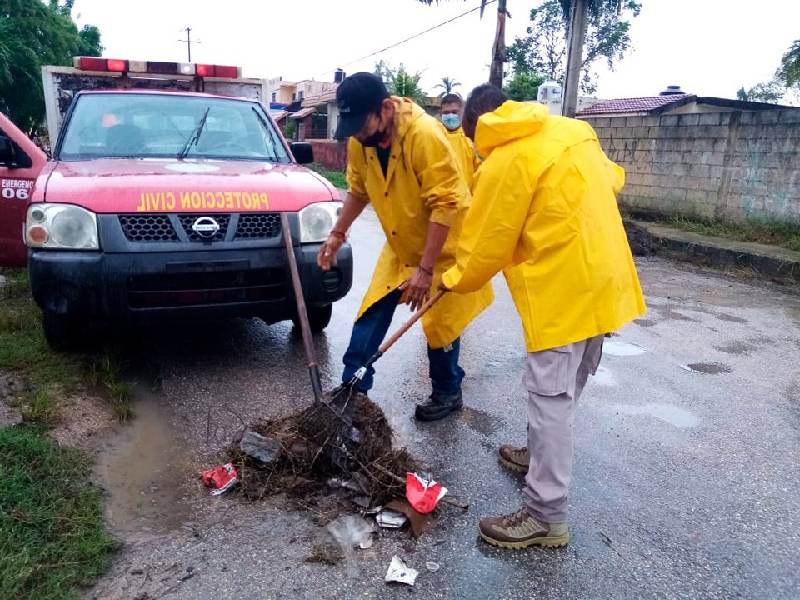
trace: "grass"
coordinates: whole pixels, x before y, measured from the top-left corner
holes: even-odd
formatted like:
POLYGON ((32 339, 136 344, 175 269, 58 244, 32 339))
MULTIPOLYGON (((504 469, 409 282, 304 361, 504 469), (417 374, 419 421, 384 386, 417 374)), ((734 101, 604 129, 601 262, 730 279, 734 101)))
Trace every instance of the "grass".
POLYGON ((751 222, 740 224, 709 220, 690 219, 683 217, 674 217, 664 222, 669 225, 682 230, 709 236, 719 237, 748 242, 753 242, 784 247, 794 251, 800 252, 800 225, 771 222, 751 222))
POLYGON ((103 389, 117 418, 123 421, 131 416, 129 387, 121 380, 119 363, 112 352, 107 349, 96 355, 65 354, 53 351, 47 344, 41 324, 40 313, 31 297, 27 273, 20 269, 8 270, 0 270, 0 274, 7 278, 7 284, 2 290, 3 297, 0 301, 0 370, 17 374, 27 382, 30 391, 22 401, 23 416, 27 422, 48 427, 53 425, 58 417, 58 397, 76 391, 82 384, 103 389))
POLYGON ((56 447, 40 429, 27 427, 0 428, 0 562, 1 595, 6 598, 49 600, 77 598, 75 587, 89 584, 108 568, 116 543, 105 531, 100 506, 101 491, 89 483, 86 477, 92 464, 86 454, 77 450, 56 447))
POLYGON ((316 163, 309 166, 316 172, 329 180, 331 184, 338 188, 343 189, 347 188, 346 174, 341 171, 334 171, 328 170, 316 163))
POLYGON ((97 356, 89 357, 88 364, 87 380, 92 386, 104 388, 106 396, 117 419, 122 422, 126 421, 133 416, 131 405, 131 389, 127 382, 122 380, 120 374, 120 364, 109 351, 97 356))
POLYGON ((107 350, 97 355, 62 354, 50 349, 44 337, 39 311, 31 297, 27 274, 22 270, 0 270, 7 282, 0 290, 0 372, 11 373, 25 380, 27 391, 17 401, 23 417, 23 426, 0 429, 0 583, 0 597, 49 600, 77 598, 76 588, 90 583, 107 569, 116 544, 105 530, 101 510, 101 492, 88 481, 92 461, 86 453, 75 449, 57 447, 47 435, 47 430, 59 421, 61 406, 60 400, 65 394, 78 393, 88 387, 101 388, 118 418, 123 421, 131 416, 130 391, 120 376, 119 361, 107 350))

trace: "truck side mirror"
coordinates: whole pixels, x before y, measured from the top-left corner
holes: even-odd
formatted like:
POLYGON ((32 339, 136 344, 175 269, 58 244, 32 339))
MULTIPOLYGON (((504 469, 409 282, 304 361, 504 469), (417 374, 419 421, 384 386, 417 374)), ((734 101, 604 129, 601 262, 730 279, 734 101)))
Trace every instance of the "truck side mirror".
POLYGON ((0 166, 11 168, 16 166, 15 155, 13 147, 10 140, 0 133, 0 166))
POLYGON ((290 147, 295 160, 299 164, 310 164, 314 162, 313 149, 312 144, 305 142, 293 142, 290 147))

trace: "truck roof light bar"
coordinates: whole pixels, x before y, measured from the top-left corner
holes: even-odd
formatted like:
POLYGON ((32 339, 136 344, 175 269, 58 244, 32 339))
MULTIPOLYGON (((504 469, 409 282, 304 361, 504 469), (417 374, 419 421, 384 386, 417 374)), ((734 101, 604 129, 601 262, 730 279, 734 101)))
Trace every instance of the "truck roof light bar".
POLYGON ((124 60, 120 59, 110 59, 99 57, 74 57, 73 62, 75 68, 86 71, 123 73, 127 72, 136 73, 145 73, 167 75, 179 75, 236 79, 241 78, 241 68, 235 66, 171 62, 124 60))

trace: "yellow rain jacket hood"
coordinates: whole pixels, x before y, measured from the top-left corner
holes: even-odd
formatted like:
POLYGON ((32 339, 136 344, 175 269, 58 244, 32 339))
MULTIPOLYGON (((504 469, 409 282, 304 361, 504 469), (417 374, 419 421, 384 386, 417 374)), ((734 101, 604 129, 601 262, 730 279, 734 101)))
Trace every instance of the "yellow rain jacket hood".
POLYGON ((510 290, 523 324, 528 352, 554 348, 615 330, 645 313, 646 307, 615 197, 624 184, 624 170, 606 157, 592 128, 583 121, 551 116, 543 105, 507 101, 494 112, 481 116, 476 129, 476 148, 485 158, 476 177, 471 208, 465 220, 457 253, 457 265, 444 273, 443 282, 451 291, 462 293, 477 289, 503 268, 510 290))
MULTIPOLYGON (((349 191, 363 200, 368 201, 375 210, 387 240, 378 259, 370 285, 363 300, 357 318, 376 302, 410 278, 420 262, 424 249, 429 223, 433 221, 450 227, 449 235, 434 269, 432 293, 438 288, 443 273, 454 264, 458 238, 470 201, 469 189, 459 173, 453 153, 440 123, 408 99, 393 98, 396 108, 394 120, 394 135, 385 178, 375 148, 365 147, 354 138, 349 140, 347 178, 349 191)), ((447 294, 423 317, 423 327, 431 348, 443 348, 458 338, 470 321, 493 301, 492 285, 486 282, 465 295, 447 294)))

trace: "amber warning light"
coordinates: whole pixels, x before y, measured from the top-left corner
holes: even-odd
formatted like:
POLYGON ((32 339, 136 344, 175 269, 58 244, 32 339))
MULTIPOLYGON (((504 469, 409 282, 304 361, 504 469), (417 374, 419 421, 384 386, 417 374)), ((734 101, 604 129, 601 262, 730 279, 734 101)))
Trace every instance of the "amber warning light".
POLYGON ((141 73, 167 75, 209 77, 237 79, 241 77, 241 67, 232 66, 188 63, 110 59, 99 57, 74 57, 73 62, 75 68, 86 71, 126 73, 141 73))

